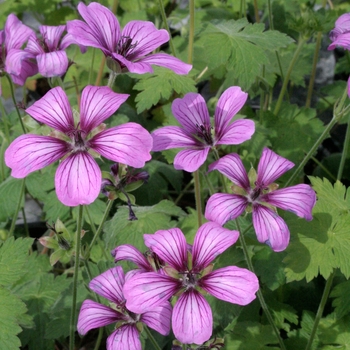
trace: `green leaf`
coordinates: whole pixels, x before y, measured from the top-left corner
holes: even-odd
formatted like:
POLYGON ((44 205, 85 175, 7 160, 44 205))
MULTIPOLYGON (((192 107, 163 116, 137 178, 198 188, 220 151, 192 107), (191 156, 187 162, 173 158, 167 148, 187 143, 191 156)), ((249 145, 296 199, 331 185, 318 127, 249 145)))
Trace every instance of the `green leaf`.
POLYGON ((64 219, 68 214, 70 210, 70 208, 62 204, 58 199, 55 191, 50 191, 47 195, 45 200, 43 209, 45 213, 45 220, 49 222, 54 222, 58 219, 64 220, 64 219))
POLYGON ((337 317, 337 318, 341 318, 346 315, 350 313, 350 281, 346 281, 344 282, 339 284, 335 286, 330 295, 331 298, 334 298, 332 305, 335 307, 335 313, 337 317))
MULTIPOLYGON (((22 183, 23 179, 17 179, 10 177, 0 184, 0 221, 6 221, 8 218, 13 216, 16 210, 21 193, 22 183)), ((23 195, 22 197, 22 207, 23 205, 23 195)))
POLYGON ((28 258, 28 253, 31 246, 34 240, 30 238, 19 238, 16 240, 12 237, 7 240, 4 243, 0 248, 0 285, 5 286, 9 286, 19 280, 22 276, 26 274, 26 265, 28 258))
POLYGON ((139 81, 135 84, 134 89, 140 91, 136 97, 135 101, 136 101, 137 112, 140 113, 145 110, 150 108, 158 103, 162 99, 168 100, 175 91, 178 94, 185 94, 189 92, 196 92, 195 82, 187 76, 175 74, 172 70, 160 67, 154 67, 154 73, 148 73, 141 76, 137 75, 139 81))
POLYGON ((290 214, 286 214, 286 220, 291 232, 291 242, 286 251, 287 255, 284 261, 287 266, 285 270, 288 282, 305 278, 308 282, 320 274, 327 280, 334 268, 339 268, 346 278, 350 278, 350 218, 349 214, 350 206, 350 197, 346 191, 345 186, 338 182, 333 186, 327 179, 321 179, 310 177, 311 182, 317 194, 318 200, 313 211, 313 220, 309 222, 295 217, 290 214))
POLYGON ((321 319, 319 326, 319 337, 320 343, 318 349, 323 350, 331 350, 335 349, 350 350, 350 330, 349 326, 350 322, 350 318, 349 316, 337 319, 333 313, 326 318, 321 319))
POLYGON ((45 171, 39 171, 31 173, 26 179, 26 188, 33 198, 38 199, 42 201, 46 200, 48 191, 54 189, 54 172, 56 169, 56 167, 50 167, 49 169, 45 169, 45 171))
MULTIPOLYGON (((85 221, 89 224, 91 224, 90 221, 90 217, 93 223, 93 224, 98 225, 101 223, 105 210, 106 206, 106 203, 99 199, 97 199, 87 207, 85 209, 83 212, 83 216, 84 220, 85 221)), ((73 212, 73 218, 75 218, 76 219, 78 215, 79 207, 75 207, 72 212, 73 212)))
POLYGON ((274 51, 281 47, 285 47, 294 40, 284 34, 277 31, 270 30, 264 32, 265 25, 261 23, 250 24, 245 18, 236 21, 232 20, 227 21, 217 20, 213 21, 206 26, 204 30, 200 33, 200 37, 196 44, 202 47, 204 57, 210 70, 217 68, 223 64, 227 64, 227 69, 233 73, 236 80, 243 90, 247 90, 255 80, 260 73, 262 65, 270 63, 265 50, 270 50, 274 51))

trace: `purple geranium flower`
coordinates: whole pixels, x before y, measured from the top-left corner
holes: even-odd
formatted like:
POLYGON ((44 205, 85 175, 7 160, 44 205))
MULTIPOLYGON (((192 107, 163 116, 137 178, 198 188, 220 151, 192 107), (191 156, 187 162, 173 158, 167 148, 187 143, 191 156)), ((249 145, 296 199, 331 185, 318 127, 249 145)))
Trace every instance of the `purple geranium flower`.
POLYGON ((172 318, 172 329, 177 339, 183 343, 190 344, 201 344, 208 340, 212 334, 213 320, 211 309, 201 292, 206 292, 224 301, 241 305, 246 305, 255 299, 255 294, 259 287, 258 279, 252 272, 238 267, 230 266, 213 271, 212 261, 229 247, 237 241, 239 231, 231 231, 213 222, 208 222, 200 227, 195 237, 192 252, 192 261, 189 260, 188 248, 185 237, 180 229, 176 228, 158 231, 154 234, 144 234, 145 244, 161 258, 168 265, 163 268, 164 274, 149 272, 136 274, 126 282, 123 291, 127 301, 126 305, 129 310, 139 313, 152 310, 173 296, 181 294, 174 307, 172 318))
POLYGON ((67 31, 82 45, 95 47, 101 49, 105 56, 109 58, 119 65, 121 71, 127 71, 141 74, 153 71, 151 64, 168 68, 179 74, 187 74, 193 66, 187 64, 176 58, 164 53, 150 54, 163 44, 169 41, 169 34, 165 29, 158 30, 153 23, 145 21, 132 21, 127 24, 121 32, 118 20, 114 14, 107 8, 94 1, 87 6, 83 3, 79 3, 78 10, 85 22, 78 20, 69 21, 67 24, 67 31))
POLYGON ((10 14, 6 21, 4 29, 0 31, 0 73, 7 72, 11 77, 14 83, 19 85, 23 85, 28 77, 37 74, 37 69, 34 57, 31 53, 22 50, 22 47, 28 39, 30 35, 34 34, 34 31, 22 23, 14 14, 10 14))
MULTIPOLYGON (((41 25, 39 28, 41 34, 41 38, 39 40, 33 33, 29 38, 25 51, 29 52, 35 56, 38 66, 38 71, 42 76, 47 77, 62 76, 67 71, 69 63, 67 55, 64 49, 70 45, 77 44, 71 34, 66 34, 63 38, 62 35, 66 28, 66 25, 54 26, 49 26, 41 25)), ((85 51, 85 47, 81 47, 81 51, 85 51)))
POLYGON ((285 249, 289 242, 290 232, 285 222, 277 213, 275 207, 291 211, 297 215, 308 220, 312 219, 311 211, 316 201, 316 196, 314 191, 309 185, 301 184, 277 190, 278 185, 273 183, 276 179, 294 166, 292 162, 278 155, 267 148, 264 148, 258 167, 257 178, 252 187, 249 179, 239 155, 235 154, 230 154, 213 163, 209 168, 210 171, 217 170, 224 175, 234 183, 233 190, 234 194, 228 194, 218 193, 211 196, 208 201, 206 206, 205 215, 206 219, 214 221, 222 225, 228 221, 236 218, 244 212, 247 207, 252 206, 252 211, 253 223, 259 242, 266 243, 271 246, 274 251, 281 251, 285 249))
POLYGON ((108 159, 135 167, 143 167, 146 161, 151 158, 152 139, 149 133, 137 123, 128 123, 105 130, 102 122, 116 111, 123 102, 127 99, 128 95, 115 93, 108 87, 86 86, 82 93, 80 108, 80 122, 76 125, 74 124, 73 113, 66 95, 62 88, 58 87, 51 90, 42 98, 26 110, 33 118, 55 129, 51 136, 46 136, 27 134, 21 136, 14 140, 5 153, 5 162, 12 170, 11 175, 16 178, 24 178, 30 173, 46 166, 65 156, 68 156, 59 164, 55 177, 55 185, 58 198, 62 203, 68 206, 75 206, 81 204, 91 204, 97 197, 101 188, 101 170, 91 154, 90 150, 98 153, 108 159))
POLYGON ((89 285, 90 289, 110 301, 110 307, 101 304, 91 300, 85 300, 82 305, 78 320, 77 330, 81 335, 85 335, 89 330, 105 326, 113 323, 117 323, 117 327, 107 339, 107 350, 142 350, 137 323, 143 323, 163 335, 169 334, 170 330, 170 321, 172 309, 170 303, 166 301, 163 304, 156 307, 149 312, 138 314, 129 311, 125 306, 125 300, 122 289, 125 281, 124 273, 121 267, 117 266, 108 270, 100 275, 91 280, 89 285))
POLYGON ((222 144, 226 145, 239 144, 251 138, 255 130, 255 126, 254 122, 250 120, 240 119, 230 123, 233 117, 243 106, 247 99, 248 94, 244 92, 237 85, 229 88, 223 93, 218 101, 215 112, 214 121, 214 131, 211 123, 207 106, 205 101, 201 95, 196 93, 188 93, 181 99, 175 99, 172 105, 172 111, 175 117, 182 126, 166 126, 152 132, 154 143, 152 151, 160 151, 173 148, 186 148, 177 154, 174 160, 174 167, 179 170, 181 169, 191 172, 195 171, 204 163, 211 148, 222 144))
POLYGON ((340 46, 347 50, 350 50, 350 13, 347 13, 340 16, 335 23, 335 27, 330 33, 330 38, 332 42, 333 43, 329 45, 328 50, 333 50, 338 46, 340 46))

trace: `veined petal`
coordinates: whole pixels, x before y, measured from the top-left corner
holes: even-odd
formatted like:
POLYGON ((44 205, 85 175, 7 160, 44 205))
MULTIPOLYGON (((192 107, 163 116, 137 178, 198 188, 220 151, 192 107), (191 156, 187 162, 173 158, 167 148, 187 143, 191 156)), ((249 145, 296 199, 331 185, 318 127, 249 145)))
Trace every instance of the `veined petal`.
POLYGON ((163 304, 173 296, 177 292, 181 289, 181 282, 169 276, 152 272, 138 273, 125 282, 123 290, 123 294, 127 301, 126 304, 127 309, 133 312, 141 314, 145 312, 151 311, 156 307, 163 304))
POLYGON ((74 129, 74 123, 72 111, 67 97, 65 93, 61 87, 55 87, 46 93, 40 100, 36 101, 33 105, 26 109, 26 112, 39 122, 44 123, 51 127, 64 133, 67 133, 73 129, 74 129))
POLYGON ((218 140, 223 137, 226 128, 232 119, 244 105, 248 97, 247 93, 243 92, 239 86, 233 86, 224 91, 224 92, 220 97, 217 104, 214 117, 215 125, 215 134, 218 140))
POLYGON ((106 119, 112 115, 129 96, 128 94, 122 94, 116 93, 108 87, 99 87, 90 85, 85 87, 82 93, 80 108, 80 126, 87 134, 93 129, 98 126, 106 119))
POLYGON ((187 243, 184 235, 180 229, 176 228, 172 228, 167 230, 160 230, 153 234, 144 234, 144 238, 145 244, 148 248, 154 252, 163 260, 178 271, 183 271, 187 269, 187 243))
POLYGON ((92 203, 98 197, 101 186, 101 170, 92 156, 86 152, 79 152, 72 154, 66 159, 60 163, 56 172, 55 179, 55 186, 58 199, 67 206, 87 205, 92 203))
POLYGON ((335 23, 335 28, 331 31, 329 35, 331 40, 334 41, 337 39, 338 35, 342 34, 350 30, 350 15, 349 13, 345 13, 338 18, 335 23))
POLYGON ((332 44, 329 45, 328 50, 333 50, 337 47, 341 47, 347 50, 349 50, 350 48, 350 33, 346 33, 342 34, 339 34, 332 44))
POLYGON ((247 206, 248 202, 246 198, 242 196, 233 194, 226 194, 216 193, 210 197, 206 205, 205 214, 205 218, 208 220, 213 221, 223 226, 227 221, 232 220, 236 218, 242 214, 247 206))
POLYGON ((89 288, 101 296, 118 305, 122 305, 125 300, 122 289, 124 284, 124 274, 123 269, 119 266, 110 269, 99 275, 91 280, 89 284, 89 288))
POLYGON ((172 307, 169 302, 165 302, 165 303, 161 305, 156 307, 150 311, 146 312, 142 314, 140 320, 148 326, 164 336, 169 334, 170 330, 170 326, 172 313, 172 307))
POLYGON ((14 14, 10 14, 7 18, 4 29, 5 35, 5 46, 8 53, 12 49, 20 49, 22 46, 28 39, 30 35, 34 34, 34 31, 22 23, 14 14))
POLYGON ((312 209, 316 202, 316 195, 314 190, 309 185, 303 184, 298 185, 294 186, 273 191, 262 196, 261 195, 261 200, 279 208, 293 212, 294 214, 307 220, 312 220, 312 209))
POLYGON ((200 126, 210 126, 210 119, 208 109, 206 103, 204 99, 200 94, 194 93, 188 93, 182 98, 178 98, 173 101, 172 106, 172 112, 175 117, 184 128, 188 132, 192 134, 197 134, 200 126))
POLYGON ((153 142, 152 138, 148 131, 138 124, 130 122, 125 124, 114 127, 103 131, 95 135, 89 142, 90 146, 97 152, 108 159, 131 166, 136 168, 140 168, 144 166, 146 161, 151 159, 150 151, 151 151, 153 142))
POLYGON ((139 332, 134 324, 125 324, 114 331, 107 339, 107 350, 142 350, 141 343, 139 337, 139 332))
POLYGON ((259 281, 255 274, 250 271, 249 270, 233 266, 229 266, 211 272, 200 279, 199 282, 200 286, 206 291, 217 298, 228 302, 240 305, 247 305, 256 298, 255 294, 259 288, 259 281))
MULTIPOLYGON (((123 55, 131 61, 135 60, 150 53, 156 49, 163 44, 169 41, 169 36, 168 32, 164 29, 157 29, 152 22, 135 20, 127 23, 122 32, 120 43, 120 47, 127 41, 131 39, 130 49, 123 55)), ((122 54, 121 51, 117 53, 122 54)))
POLYGON ((220 172, 224 175, 235 184, 241 187, 247 191, 250 187, 249 178, 242 162, 239 155, 235 153, 232 153, 221 158, 210 165, 208 171, 218 170, 220 172))
POLYGON ((214 222, 209 222, 202 225, 197 232, 192 249, 192 254, 193 268, 197 271, 201 271, 213 261, 218 255, 222 253, 233 244, 236 242, 239 236, 239 232, 235 230, 231 230, 224 228, 220 225, 214 222))
POLYGON ((257 176, 257 186, 262 188, 266 187, 273 182, 287 171, 291 169, 295 165, 292 162, 278 155, 274 152, 267 148, 264 148, 258 165, 257 176))
POLYGON ((235 121, 229 125, 222 131, 221 136, 215 144, 239 144, 249 140, 255 131, 255 124, 252 120, 244 119, 240 119, 235 121))
POLYGON ((200 345, 202 344, 210 338, 212 334, 213 322, 212 312, 210 306, 204 297, 200 293, 195 290, 189 290, 181 295, 174 307, 172 321, 172 328, 175 336, 181 343, 188 344, 194 343, 200 345))
POLYGON ((109 324, 114 323, 122 319, 120 314, 114 310, 106 306, 91 300, 85 300, 82 305, 80 311, 78 319, 77 329, 79 334, 85 335, 89 330, 105 326, 109 324))
POLYGON ((12 169, 11 175, 16 178, 23 178, 32 172, 43 168, 54 162, 64 156, 67 152, 67 145, 64 141, 48 136, 25 134, 27 135, 21 135, 12 142, 5 152, 5 162, 8 167, 12 169))
POLYGON ((146 271, 153 271, 148 261, 142 253, 132 245, 124 244, 126 245, 121 245, 116 247, 111 253, 114 258, 114 261, 117 262, 123 260, 125 260, 130 261, 134 263, 140 268, 146 271))
POLYGON ((188 172, 193 172, 199 169, 201 165, 203 165, 207 158, 210 148, 211 147, 205 147, 202 149, 188 149, 180 151, 175 157, 174 160, 174 168, 177 170, 184 170, 188 172))
POLYGON ((65 51, 57 51, 41 54, 36 57, 38 65, 38 69, 40 74, 45 77, 49 77, 62 76, 67 71, 68 67, 68 59, 67 55, 65 51))
POLYGON ((290 233, 288 228, 286 224, 283 219, 270 209, 264 206, 257 204, 253 204, 253 212, 252 216, 253 220, 253 225, 259 242, 268 244, 273 250, 277 252, 285 250, 289 243, 290 233))
POLYGON ((187 75, 192 68, 192 65, 185 63, 179 59, 168 54, 164 53, 157 53, 142 58, 137 61, 137 62, 141 62, 150 64, 151 65, 155 65, 167 68, 173 71, 177 74, 182 75, 187 75))
MULTIPOLYGON (((98 43, 103 47, 107 49, 111 52, 115 52, 118 43, 120 39, 120 26, 118 21, 115 15, 106 7, 96 2, 92 2, 87 6, 81 2, 80 2, 78 6, 78 10, 80 14, 86 22, 91 29, 91 33, 98 43)), ((81 44, 89 46, 89 45, 81 41, 79 41, 81 44)), ((83 33, 77 33, 81 36, 83 36, 83 33)))
POLYGON ((29 36, 27 44, 25 50, 26 51, 36 56, 39 54, 45 53, 44 49, 41 45, 39 40, 34 33, 33 34, 29 36))
POLYGON ((153 142, 153 146, 152 151, 160 151, 173 148, 192 147, 197 147, 201 146, 201 143, 195 139, 192 135, 188 134, 184 129, 178 126, 166 126, 158 129, 152 132, 153 142))
POLYGON ((53 51, 58 49, 59 47, 59 43, 61 39, 62 35, 66 28, 66 25, 52 26, 41 25, 39 28, 41 34, 43 39, 49 50, 49 51, 53 51))
POLYGON ((82 45, 78 42, 74 36, 69 33, 67 33, 62 39, 60 43, 60 47, 58 47, 62 50, 66 49, 69 46, 73 44, 78 45, 80 49, 81 53, 85 53, 87 49, 86 46, 82 45))

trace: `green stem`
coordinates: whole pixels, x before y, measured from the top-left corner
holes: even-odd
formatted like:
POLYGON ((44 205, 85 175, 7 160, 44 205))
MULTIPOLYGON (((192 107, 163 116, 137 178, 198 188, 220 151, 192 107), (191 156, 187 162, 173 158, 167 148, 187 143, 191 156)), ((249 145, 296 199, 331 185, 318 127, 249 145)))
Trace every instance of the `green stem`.
POLYGON ((8 237, 10 237, 13 235, 15 228, 16 221, 18 217, 19 212, 22 204, 22 199, 24 195, 25 191, 25 179, 26 178, 22 179, 22 184, 21 188, 20 195, 16 209, 15 213, 14 214, 9 232, 8 237))
POLYGON ((338 179, 322 164, 317 158, 316 158, 312 156, 309 158, 316 163, 329 177, 335 181, 338 179))
MULTIPOLYGON (((260 288, 257 292, 257 295, 261 306, 267 318, 275 333, 279 343, 282 350, 286 350, 283 340, 280 335, 280 333, 278 329, 275 324, 275 323, 266 303, 260 288)), ((239 238, 244 254, 248 267, 251 272, 255 273, 253 265, 249 255, 248 249, 245 241, 244 236, 241 232, 240 226, 237 219, 235 219, 235 221, 237 229, 240 233, 239 238)))
POLYGON ((194 182, 193 178, 190 182, 188 182, 184 189, 183 189, 176 199, 175 198, 174 204, 177 205, 179 201, 180 201, 183 196, 189 189, 193 184, 194 182))
POLYGON ((10 140, 10 134, 8 126, 8 119, 7 114, 4 107, 2 98, 0 96, 0 111, 1 113, 4 126, 5 133, 7 141, 8 140, 10 140))
POLYGON ((321 42, 323 34, 322 32, 318 32, 317 34, 315 51, 314 52, 312 70, 309 83, 307 97, 305 106, 306 108, 310 108, 314 85, 316 73, 317 64, 321 45, 321 42))
POLYGON ((91 217, 90 212, 88 206, 85 207, 85 212, 86 212, 88 217, 90 226, 92 231, 95 236, 96 234, 96 229, 91 217))
POLYGON ((195 201, 196 205, 198 222, 198 226, 199 228, 202 224, 202 209, 201 194, 200 187, 199 170, 197 170, 193 173, 194 179, 195 197, 195 201))
POLYGON ((168 27, 167 19, 165 11, 163 2, 162 0, 158 0, 160 10, 163 22, 166 30, 168 31, 170 40, 169 41, 170 46, 172 54, 172 55, 176 57, 176 53, 175 48, 173 44, 172 37, 169 26, 168 27))
POLYGON ((144 328, 146 332, 148 337, 152 343, 155 349, 157 350, 161 350, 160 346, 158 344, 153 336, 147 326, 144 325, 144 328))
POLYGON ((350 115, 348 121, 346 134, 344 143, 343 150, 337 176, 337 178, 340 182, 343 174, 343 173, 345 162, 347 158, 350 141, 350 115))
POLYGON ((15 108, 17 112, 18 117, 24 134, 25 132, 26 134, 26 130, 21 117, 20 112, 17 105, 14 92, 14 88, 13 83, 9 75, 5 74, 6 77, 9 83, 11 95, 15 108))
POLYGON ((69 350, 75 350, 75 341, 76 319, 77 294, 78 282, 79 267, 80 259, 81 233, 82 227, 83 209, 83 205, 79 205, 79 210, 77 222, 77 228, 75 244, 75 262, 74 266, 73 285, 72 305, 70 321, 70 343, 69 350))
POLYGON ((110 72, 108 81, 107 86, 111 88, 112 90, 115 81, 116 79, 118 74, 115 72, 111 70, 110 72))
POLYGON ((298 45, 288 68, 285 79, 284 79, 283 83, 277 102, 273 114, 277 115, 281 107, 283 100, 283 98, 286 92, 290 77, 291 74, 295 64, 297 61, 304 45, 306 41, 304 41, 306 40, 301 38, 298 43, 298 45))
POLYGON ((317 331, 318 326, 320 321, 330 292, 333 280, 335 274, 334 270, 327 280, 322 296, 317 312, 311 332, 308 341, 307 345, 305 349, 306 350, 310 350, 315 336, 317 331))
POLYGON ((254 0, 254 11, 255 19, 256 23, 260 23, 259 9, 258 8, 257 0, 254 0))
POLYGON ((272 13, 271 0, 268 0, 268 13, 270 28, 272 30, 274 30, 274 26, 273 22, 272 13))
POLYGON ((90 68, 88 82, 89 86, 90 85, 92 84, 92 80, 93 70, 94 62, 96 53, 96 49, 94 48, 92 48, 93 51, 92 56, 90 68))
POLYGON ((195 5, 194 0, 190 0, 189 6, 190 12, 190 20, 189 25, 190 23, 189 31, 189 35, 188 54, 188 63, 191 64, 192 64, 193 60, 193 55, 194 35, 194 30, 195 24, 194 26, 195 18, 195 5))
POLYGON ((100 327, 99 330, 98 337, 97 337, 95 345, 94 350, 99 350, 103 335, 104 331, 104 327, 100 327))

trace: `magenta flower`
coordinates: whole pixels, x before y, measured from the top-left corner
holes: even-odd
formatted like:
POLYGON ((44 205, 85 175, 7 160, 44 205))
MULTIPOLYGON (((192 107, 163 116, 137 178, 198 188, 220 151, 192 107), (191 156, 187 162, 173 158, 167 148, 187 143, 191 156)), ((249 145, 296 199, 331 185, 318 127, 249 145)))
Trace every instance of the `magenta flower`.
POLYGON ((139 333, 138 323, 143 323, 163 335, 169 334, 170 330, 171 305, 167 301, 148 312, 137 314, 129 311, 125 306, 125 300, 122 289, 125 281, 124 273, 121 267, 117 266, 108 270, 100 275, 91 280, 89 286, 91 290, 110 301, 110 307, 106 306, 91 300, 85 300, 82 305, 79 315, 77 329, 81 335, 85 335, 89 330, 105 326, 113 323, 117 323, 116 328, 107 339, 107 350, 142 350, 139 333))
POLYGON ((0 31, 0 75, 6 71, 11 77, 14 83, 19 85, 23 85, 28 77, 37 74, 37 69, 34 57, 31 53, 22 50, 22 47, 28 39, 30 35, 34 34, 34 31, 22 23, 14 14, 10 14, 6 21, 4 29, 0 31))
POLYGON ((169 41, 169 34, 165 29, 158 30, 153 23, 145 21, 132 21, 127 24, 121 32, 118 20, 114 14, 107 8, 94 1, 87 6, 81 2, 78 6, 78 11, 85 21, 75 20, 67 22, 67 30, 81 45, 90 46, 101 49, 105 56, 109 58, 119 65, 121 71, 127 71, 140 74, 153 72, 151 65, 155 65, 165 67, 172 70, 178 74, 187 74, 193 66, 187 64, 176 58, 164 53, 150 54, 163 44, 169 41))
POLYGON ((338 46, 340 46, 347 50, 350 50, 350 13, 347 13, 340 16, 335 23, 335 27, 330 33, 330 38, 332 42, 333 43, 329 45, 328 50, 333 50, 338 46))
POLYGON ((145 234, 144 237, 146 246, 156 253, 168 265, 163 268, 164 274, 149 272, 136 274, 125 283, 123 291, 127 301, 125 306, 130 310, 137 313, 150 311, 173 296, 181 294, 174 307, 172 318, 172 329, 177 339, 181 342, 187 344, 201 344, 208 340, 212 334, 213 320, 211 309, 208 303, 202 294, 204 291, 224 301, 241 305, 246 305, 255 299, 255 294, 259 287, 258 279, 252 272, 238 267, 230 266, 212 271, 212 261, 229 247, 237 241, 239 231, 230 231, 213 222, 208 222, 200 227, 195 237, 192 252, 192 261, 189 260, 188 248, 185 237, 179 228, 158 231, 154 234, 145 234))
POLYGON ((218 101, 215 112, 214 121, 214 128, 212 127, 206 103, 202 96, 196 93, 188 93, 181 99, 175 99, 172 105, 172 111, 175 117, 182 126, 166 126, 152 132, 153 140, 153 151, 160 151, 175 148, 186 148, 177 154, 174 160, 174 167, 179 170, 181 169, 191 172, 196 171, 206 160, 210 149, 222 144, 227 145, 232 145, 239 144, 251 138, 255 130, 255 126, 254 122, 250 120, 240 119, 230 123, 232 119, 243 106, 247 99, 248 94, 244 92, 237 85, 229 88, 223 93, 218 101))
POLYGON ((259 242, 269 244, 274 251, 281 251, 285 249, 289 242, 290 232, 284 220, 278 215, 275 207, 291 211, 300 217, 310 220, 312 219, 312 209, 316 201, 316 196, 314 191, 309 185, 301 184, 277 190, 278 185, 273 182, 279 177, 294 166, 292 162, 278 155, 267 148, 264 148, 258 167, 257 178, 252 187, 249 179, 239 155, 235 154, 230 154, 213 163, 209 168, 210 171, 217 170, 234 183, 233 190, 233 194, 217 193, 211 196, 208 201, 206 206, 205 215, 206 219, 215 221, 221 225, 240 216, 248 207, 252 207, 252 215, 254 228, 259 242))
MULTIPOLYGON (((47 77, 61 76, 67 71, 69 63, 67 55, 64 49, 72 44, 76 44, 76 42, 72 36, 68 34, 62 37, 62 35, 66 27, 65 25, 55 26, 47 26, 41 25, 39 29, 42 37, 39 40, 33 33, 29 38, 25 51, 29 52, 36 57, 39 72, 42 76, 47 77)), ((85 47, 81 47, 81 51, 85 51, 85 47)))
POLYGON ((90 152, 95 152, 108 159, 135 167, 143 167, 146 161, 151 158, 152 139, 149 133, 142 127, 135 123, 128 123, 105 130, 102 122, 114 113, 129 95, 116 93, 107 87, 87 86, 82 93, 80 108, 80 122, 76 125, 74 124, 73 113, 66 95, 60 86, 52 89, 42 98, 25 111, 39 122, 46 124, 56 130, 49 136, 33 135, 29 134, 23 135, 14 140, 5 152, 5 162, 12 170, 11 175, 16 178, 23 178, 33 171, 41 169, 48 165, 65 156, 64 160, 59 164, 55 177, 55 185, 58 198, 62 203, 68 206, 75 206, 81 204, 91 204, 97 197, 101 188, 101 170, 90 152))

